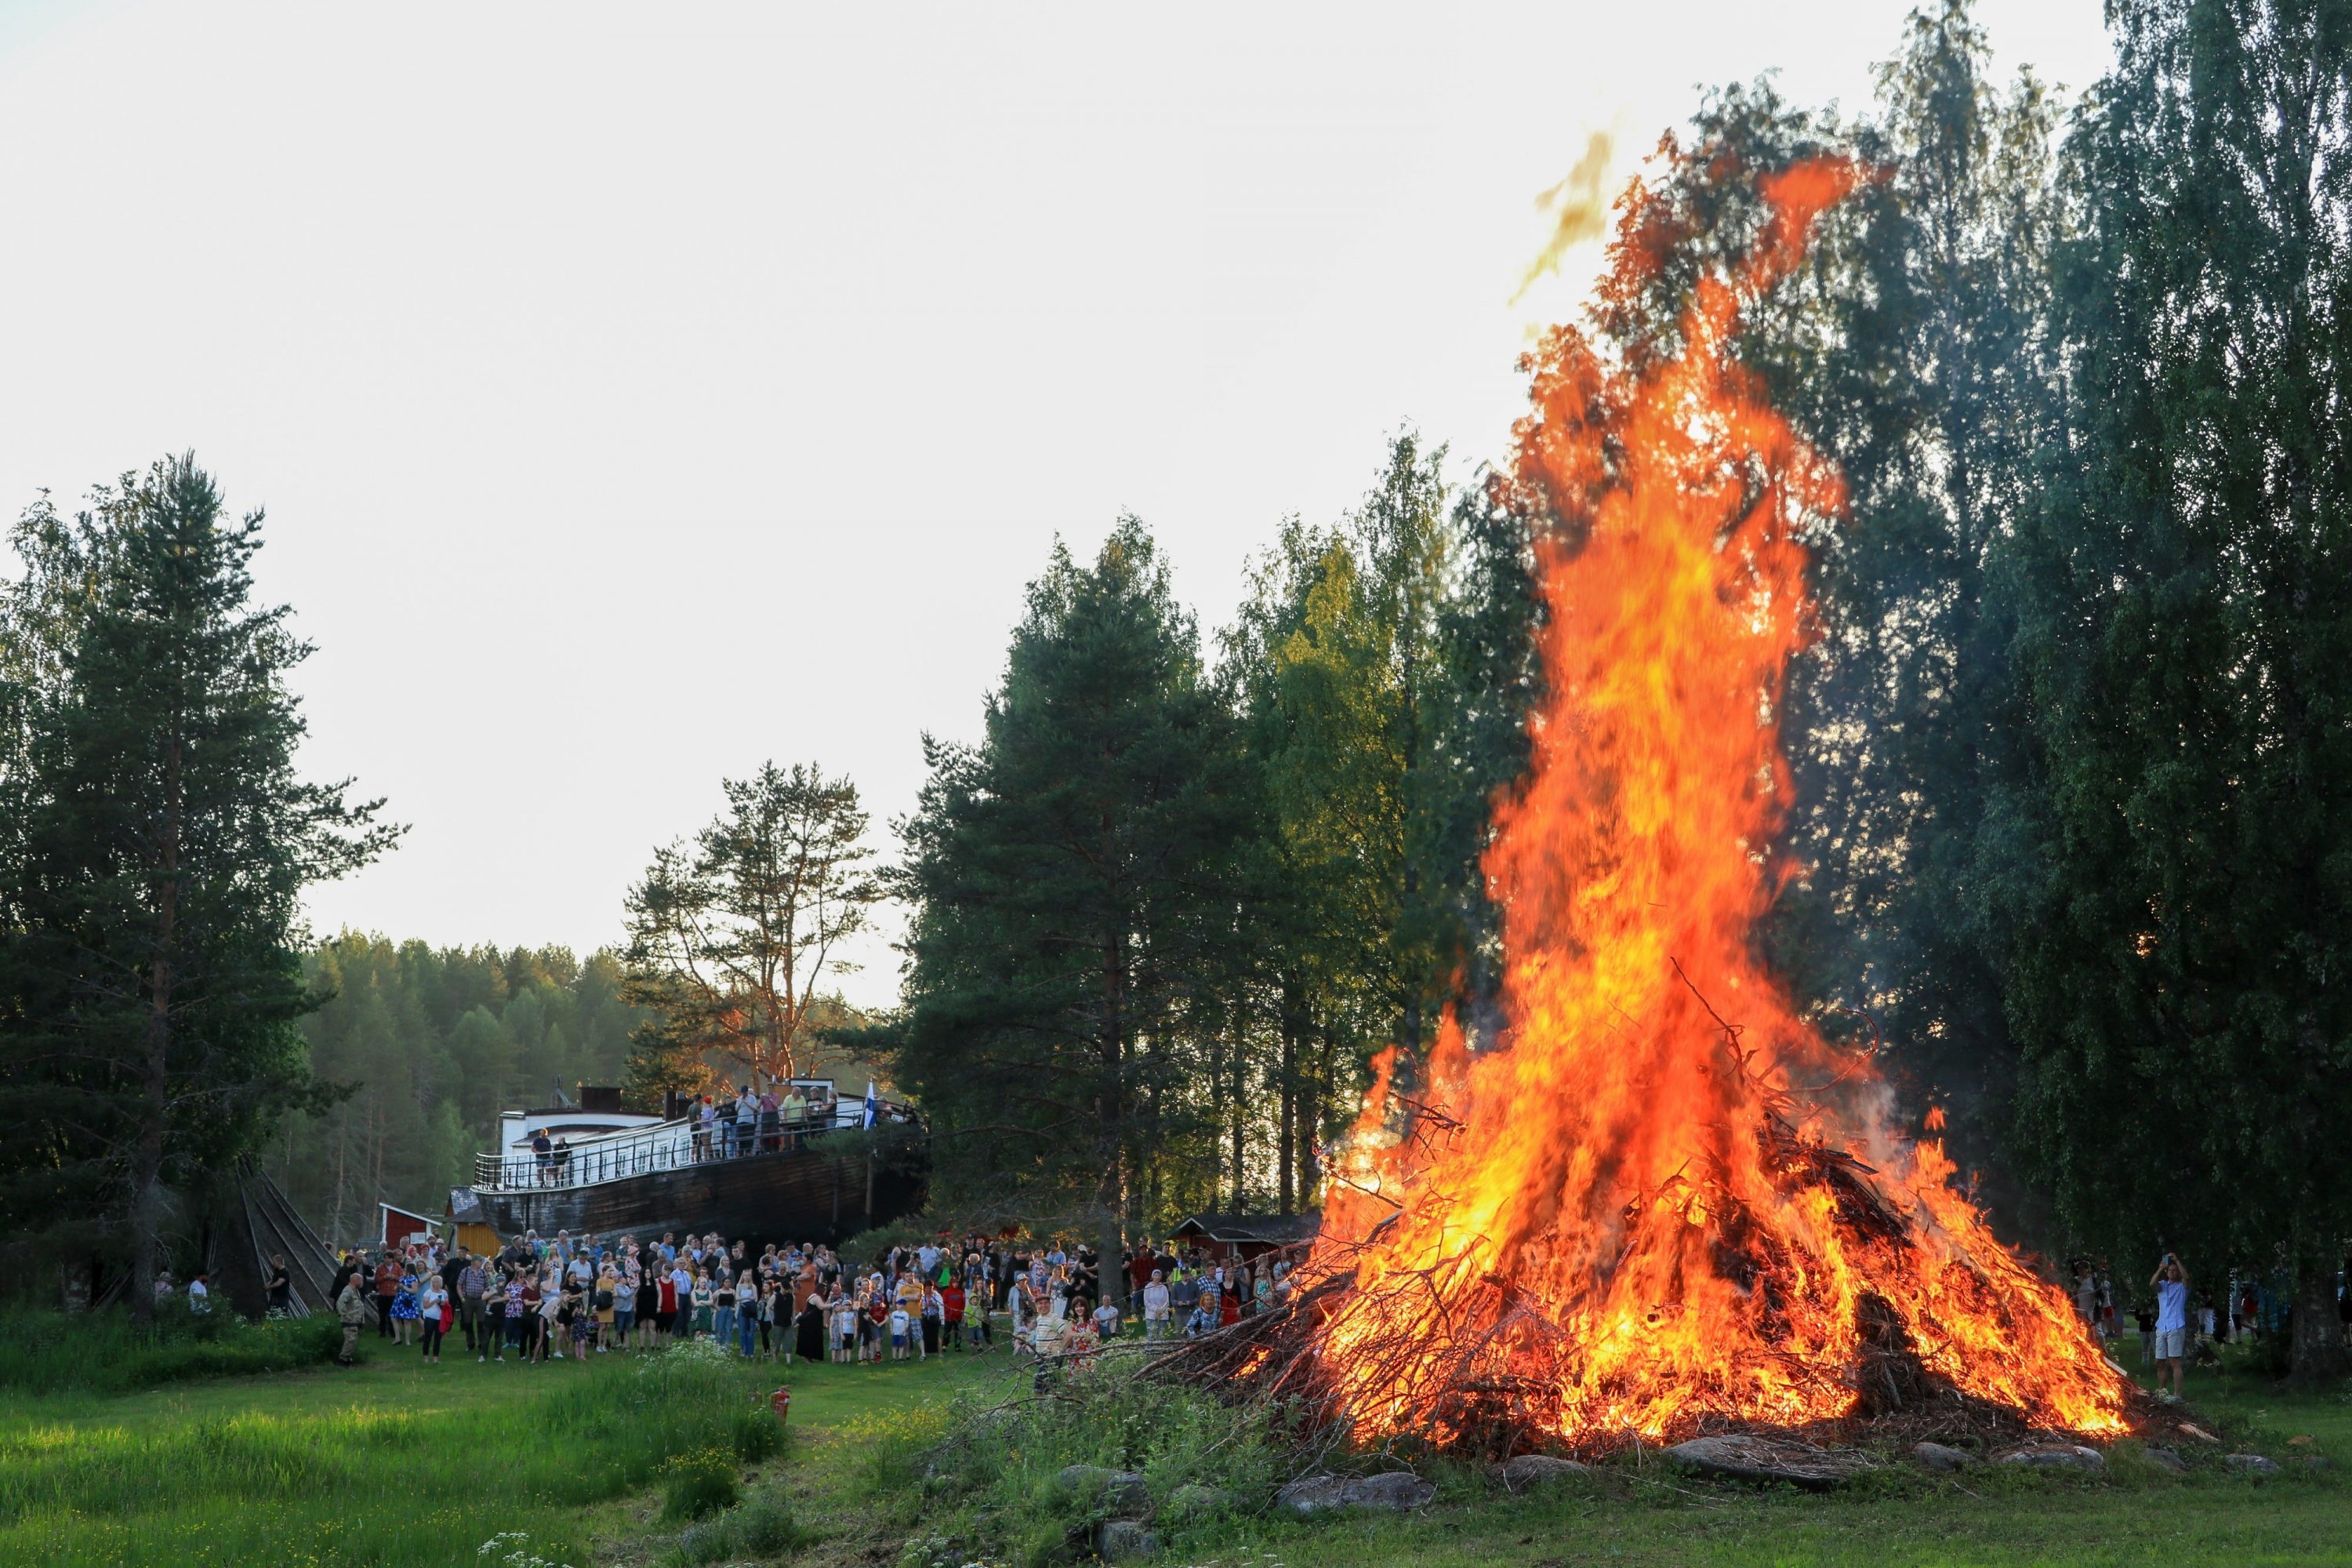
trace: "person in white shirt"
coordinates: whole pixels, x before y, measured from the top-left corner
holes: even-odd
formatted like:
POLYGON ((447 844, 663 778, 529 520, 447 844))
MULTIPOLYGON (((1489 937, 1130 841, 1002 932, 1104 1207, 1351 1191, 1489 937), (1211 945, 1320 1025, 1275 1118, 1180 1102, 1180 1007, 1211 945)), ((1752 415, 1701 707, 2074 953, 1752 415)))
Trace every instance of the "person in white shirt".
POLYGON ((1154 1268, 1142 1294, 1147 1340, 1159 1340, 1167 1334, 1171 1306, 1171 1293, 1159 1270, 1154 1268))
POLYGON ((1107 1298, 1102 1304, 1094 1310, 1093 1317, 1100 1340, 1106 1343, 1116 1339, 1120 1331, 1120 1313, 1118 1307, 1107 1298))
POLYGON ((191 1279, 187 1289, 189 1308, 192 1313, 201 1314, 209 1312, 209 1293, 205 1276, 200 1272, 191 1279))

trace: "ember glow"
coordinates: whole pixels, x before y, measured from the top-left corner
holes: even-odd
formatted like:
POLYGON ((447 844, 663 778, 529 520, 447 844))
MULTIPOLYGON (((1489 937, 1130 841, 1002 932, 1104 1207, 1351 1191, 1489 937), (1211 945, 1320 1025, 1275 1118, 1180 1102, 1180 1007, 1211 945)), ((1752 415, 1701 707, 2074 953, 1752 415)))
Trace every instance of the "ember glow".
MULTIPOLYGON (((1938 1140, 1909 1141, 1883 1121, 1892 1101, 1867 1060, 1827 1045, 1754 956, 1750 933, 1780 874, 1767 852, 1789 795, 1776 719, 1786 667, 1808 633, 1801 523, 1843 503, 1834 469, 1801 442, 1728 352, 1742 310, 1800 260, 1813 219, 1855 184, 1849 165, 1822 161, 1765 183, 1773 219, 1746 262, 1696 291, 1675 357, 1634 366, 1604 359, 1580 332, 1558 330, 1533 360, 1532 411, 1517 429, 1517 479, 1549 498, 1566 535, 1542 555, 1547 687, 1529 774, 1499 806, 1486 869, 1507 913, 1504 1047, 1473 1053, 1449 1019, 1407 1104, 1392 1093, 1385 1058, 1329 1198, 1309 1278, 1355 1275, 1317 1325, 1313 1356, 1338 1408, 1360 1435, 1495 1442, 1497 1433, 1595 1445, 1746 1423, 1795 1426, 1964 1394, 2019 1411, 2030 1423, 2092 1435, 2122 1431, 2123 1388, 2056 1289, 2024 1268, 1959 1192, 1938 1140)), ((1631 286, 1641 247, 1620 245, 1618 286, 1631 286)), ((1630 234, 1642 217, 1638 188, 1623 219, 1630 234)))

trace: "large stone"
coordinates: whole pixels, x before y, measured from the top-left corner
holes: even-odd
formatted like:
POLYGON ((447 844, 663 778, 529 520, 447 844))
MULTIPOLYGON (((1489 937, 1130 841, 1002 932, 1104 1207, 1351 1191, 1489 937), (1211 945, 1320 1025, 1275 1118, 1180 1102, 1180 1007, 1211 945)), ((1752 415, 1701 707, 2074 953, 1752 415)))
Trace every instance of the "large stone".
POLYGON ((1956 1473, 1978 1464, 1977 1458, 1965 1450, 1930 1441, 1921 1441, 1914 1445, 1913 1455, 1917 1462, 1928 1470, 1938 1473, 1956 1473))
POLYGON ((2224 1464, 2242 1473, 2265 1477, 2279 1475, 2280 1468, 2274 1461, 2263 1456, 2248 1453, 2237 1453, 2224 1456, 2224 1464))
POLYGON ((1741 1436, 1697 1437, 1665 1448, 1665 1456, 1702 1474, 1752 1482, 1788 1484, 1812 1490, 1826 1490, 1870 1468, 1867 1460, 1855 1456, 1834 1453, 1792 1440, 1741 1436))
POLYGON ((2097 1449, 2081 1445, 2046 1445, 2021 1449, 2000 1456, 2000 1462, 2034 1468, 2102 1472, 2106 1468, 2105 1457, 2097 1449))
POLYGON ((1566 1478, 1589 1475, 1591 1467, 1568 1458, 1542 1454, 1527 1454, 1515 1457, 1496 1468, 1496 1476, 1508 1490, 1520 1491, 1540 1487, 1566 1478))
POLYGON ((1140 1474, 1090 1465, 1072 1465, 1058 1473, 1060 1486, 1083 1501, 1102 1508, 1110 1518, 1129 1520, 1146 1517, 1151 1509, 1148 1483, 1140 1474))
POLYGON ((1276 1508, 1302 1519, 1354 1508, 1375 1508, 1402 1510, 1423 1507, 1435 1496, 1436 1485, 1410 1471, 1399 1471, 1361 1478, 1319 1475, 1305 1477, 1286 1484, 1276 1495, 1276 1508))
POLYGON ((1159 1535, 1141 1523, 1128 1520, 1106 1521, 1097 1528, 1095 1542, 1097 1552, 1105 1562, 1116 1562, 1153 1555, 1160 1550, 1159 1535))
POLYGON ((2158 1468, 2175 1475, 2186 1475, 2189 1468, 2177 1451, 2169 1447, 2152 1446, 2144 1449, 2147 1458, 2158 1468))

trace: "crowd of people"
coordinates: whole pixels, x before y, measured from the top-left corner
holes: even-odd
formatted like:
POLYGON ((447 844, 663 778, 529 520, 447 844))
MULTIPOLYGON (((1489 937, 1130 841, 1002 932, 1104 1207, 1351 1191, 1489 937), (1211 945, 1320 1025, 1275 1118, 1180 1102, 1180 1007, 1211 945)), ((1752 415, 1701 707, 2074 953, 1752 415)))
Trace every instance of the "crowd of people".
MULTIPOLYGON (((816 1243, 766 1244, 754 1255, 746 1241, 666 1233, 656 1241, 561 1233, 551 1238, 525 1232, 488 1255, 436 1238, 341 1257, 331 1293, 346 1331, 341 1362, 352 1363, 372 1304, 380 1338, 436 1364, 454 1342, 482 1364, 555 1363, 704 1340, 744 1359, 867 1363, 988 1352, 998 1344, 995 1321, 1003 1318, 1010 1352, 1085 1360, 1123 1334, 1151 1340, 1207 1332, 1287 1299, 1289 1265, 1277 1258, 1227 1262, 1167 1248, 1127 1251, 1108 1279, 1093 1249, 972 1236, 891 1247, 861 1266, 816 1243)), ((282 1259, 274 1259, 267 1287, 274 1309, 289 1305, 291 1285, 282 1259)))

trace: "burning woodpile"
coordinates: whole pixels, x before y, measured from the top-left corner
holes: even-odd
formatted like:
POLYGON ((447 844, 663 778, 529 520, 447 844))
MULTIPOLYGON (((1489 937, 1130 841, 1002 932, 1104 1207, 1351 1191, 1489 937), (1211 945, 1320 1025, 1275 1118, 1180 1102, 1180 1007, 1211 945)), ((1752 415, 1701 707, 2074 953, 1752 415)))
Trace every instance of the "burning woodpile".
MULTIPOLYGON (((1783 872, 1768 853, 1790 793, 1777 726, 1785 671, 1810 633, 1803 531, 1839 512, 1839 478, 1770 407, 1733 350, 1743 312, 1800 262, 1815 217, 1853 188, 1856 170, 1822 160, 1764 182, 1770 216, 1750 255, 1697 284, 1671 353, 1612 358, 1579 331, 1560 328, 1531 359, 1533 408, 1517 428, 1515 480, 1562 522, 1541 558, 1547 700, 1533 721, 1530 772, 1497 805, 1486 870, 1504 915, 1503 1028, 1494 1048, 1475 1049, 1450 1019, 1425 1063, 1382 1058, 1290 1307, 1178 1349, 1161 1366, 1298 1405, 1358 1443, 1408 1439, 1496 1456, 1541 1447, 1583 1452, 1738 1432, 1850 1433, 1855 1423, 2013 1440, 2036 1430, 2096 1436, 2125 1431, 2127 1390, 2057 1290, 1999 1242, 1953 1179, 1932 1112, 1921 1136, 1906 1136, 1871 1059, 1829 1044, 1756 956, 1751 934, 1783 872)), ((1643 196, 1628 196, 1610 290, 1641 287, 1643 196)))

